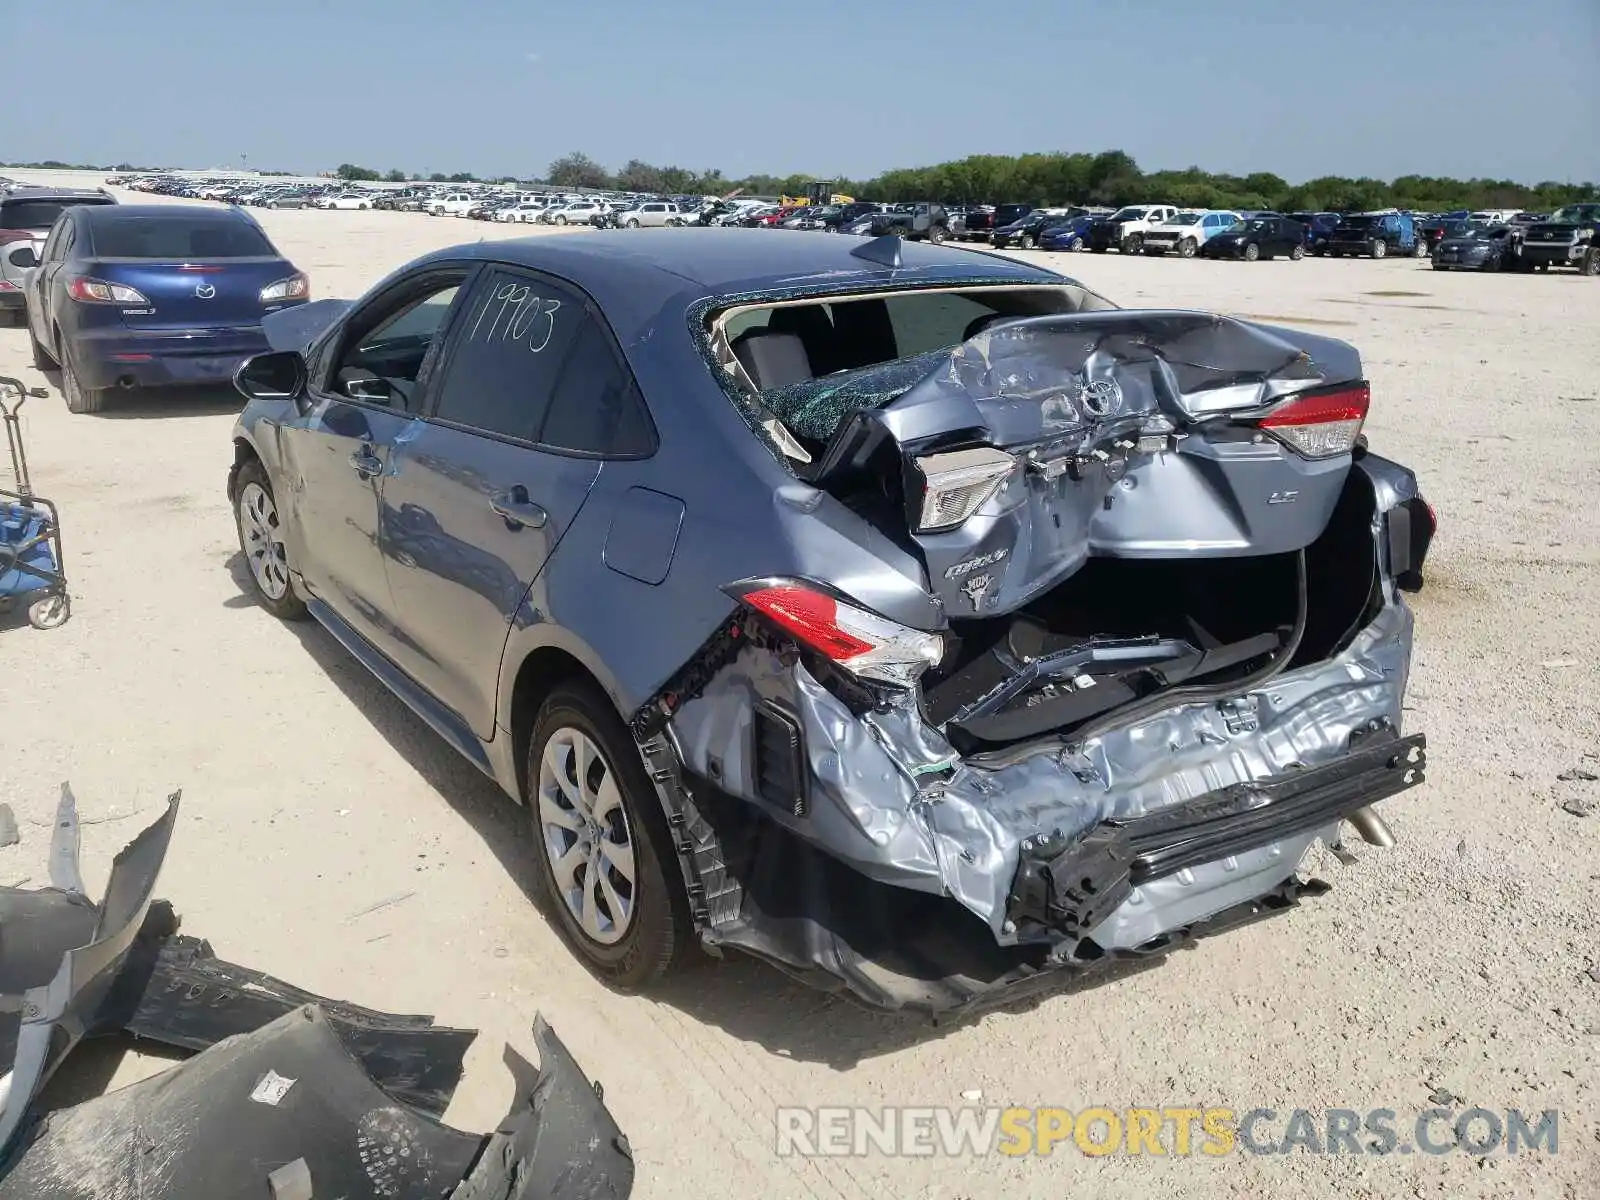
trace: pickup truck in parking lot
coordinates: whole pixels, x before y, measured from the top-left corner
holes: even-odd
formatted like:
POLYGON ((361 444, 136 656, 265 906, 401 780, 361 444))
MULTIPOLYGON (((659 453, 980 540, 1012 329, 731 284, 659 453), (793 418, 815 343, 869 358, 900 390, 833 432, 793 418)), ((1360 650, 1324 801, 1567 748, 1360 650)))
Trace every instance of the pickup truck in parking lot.
POLYGON ((1180 211, 1176 206, 1168 204, 1125 206, 1091 229, 1090 249, 1098 254, 1114 248, 1125 254, 1139 253, 1143 246, 1147 234, 1158 225, 1173 218, 1180 211))
POLYGON ((1551 214, 1548 219, 1525 226, 1521 249, 1524 262, 1543 271, 1555 266, 1574 267, 1586 276, 1600 276, 1600 203, 1585 203, 1565 206, 1551 214))
POLYGON ((1380 259, 1393 254, 1407 255, 1419 258, 1426 257, 1430 249, 1426 238, 1419 235, 1412 217, 1408 214, 1389 210, 1346 215, 1329 234, 1323 249, 1313 252, 1337 258, 1347 255, 1380 259))

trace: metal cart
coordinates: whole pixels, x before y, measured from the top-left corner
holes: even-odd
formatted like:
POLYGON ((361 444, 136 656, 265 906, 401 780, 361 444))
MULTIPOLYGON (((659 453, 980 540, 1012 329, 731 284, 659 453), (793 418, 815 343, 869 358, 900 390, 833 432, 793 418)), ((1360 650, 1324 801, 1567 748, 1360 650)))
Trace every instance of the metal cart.
POLYGON ((19 380, 0 376, 0 409, 12 462, 15 491, 0 487, 0 615, 11 610, 17 603, 26 602, 28 623, 38 629, 53 629, 65 623, 70 615, 70 601, 64 571, 60 531, 56 505, 32 491, 19 414, 28 397, 45 398, 49 392, 44 388, 27 389, 19 380))

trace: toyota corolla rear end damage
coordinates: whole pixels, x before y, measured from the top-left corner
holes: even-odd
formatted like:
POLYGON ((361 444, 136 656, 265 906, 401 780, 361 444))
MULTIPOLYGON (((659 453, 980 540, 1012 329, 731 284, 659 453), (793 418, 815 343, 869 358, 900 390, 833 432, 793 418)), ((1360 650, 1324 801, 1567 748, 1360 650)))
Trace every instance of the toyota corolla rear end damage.
POLYGON ((704 349, 725 387, 796 477, 773 501, 796 546, 795 571, 726 581, 734 615, 632 721, 670 814, 703 941, 748 950, 811 982, 883 1007, 947 1012, 1044 986, 1056 972, 1164 950, 1200 934, 1291 906, 1306 887, 1296 868, 1317 839, 1338 850, 1344 821, 1373 845, 1391 840, 1373 805, 1423 781, 1423 737, 1401 731, 1413 622, 1400 593, 1417 588, 1434 521, 1410 470, 1370 453, 1361 434, 1370 399, 1358 354, 1345 343, 1198 312, 1117 310, 1078 289, 975 289, 945 300, 991 308, 959 346, 857 365, 841 356, 879 296, 748 297, 706 309, 704 349))

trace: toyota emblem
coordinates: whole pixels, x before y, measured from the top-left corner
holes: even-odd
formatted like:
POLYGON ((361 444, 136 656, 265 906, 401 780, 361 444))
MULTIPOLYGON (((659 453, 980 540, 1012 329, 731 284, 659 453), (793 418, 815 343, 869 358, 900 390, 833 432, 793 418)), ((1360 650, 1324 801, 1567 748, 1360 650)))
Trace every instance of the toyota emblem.
POLYGON ((215 287, 207 283, 198 284, 195 290, 195 297, 202 299, 210 299, 214 297, 216 293, 215 287))
POLYGON ((1084 411, 1095 417, 1104 418, 1114 415, 1120 410, 1122 403, 1122 393, 1120 387, 1114 380, 1104 379, 1085 383, 1080 394, 1080 403, 1084 411))

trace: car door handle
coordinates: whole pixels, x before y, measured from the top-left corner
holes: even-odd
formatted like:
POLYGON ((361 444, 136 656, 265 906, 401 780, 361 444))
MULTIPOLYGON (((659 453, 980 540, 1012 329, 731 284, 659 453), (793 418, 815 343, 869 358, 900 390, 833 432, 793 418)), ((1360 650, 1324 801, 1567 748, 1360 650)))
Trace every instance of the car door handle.
POLYGON ((350 464, 363 479, 371 479, 382 472, 382 463, 369 446, 362 449, 352 454, 349 460, 350 464))
POLYGON ((525 488, 520 484, 509 489, 491 494, 489 503, 492 510, 504 519, 508 527, 514 530, 525 527, 542 528, 548 520, 548 513, 539 505, 531 501, 525 488))

